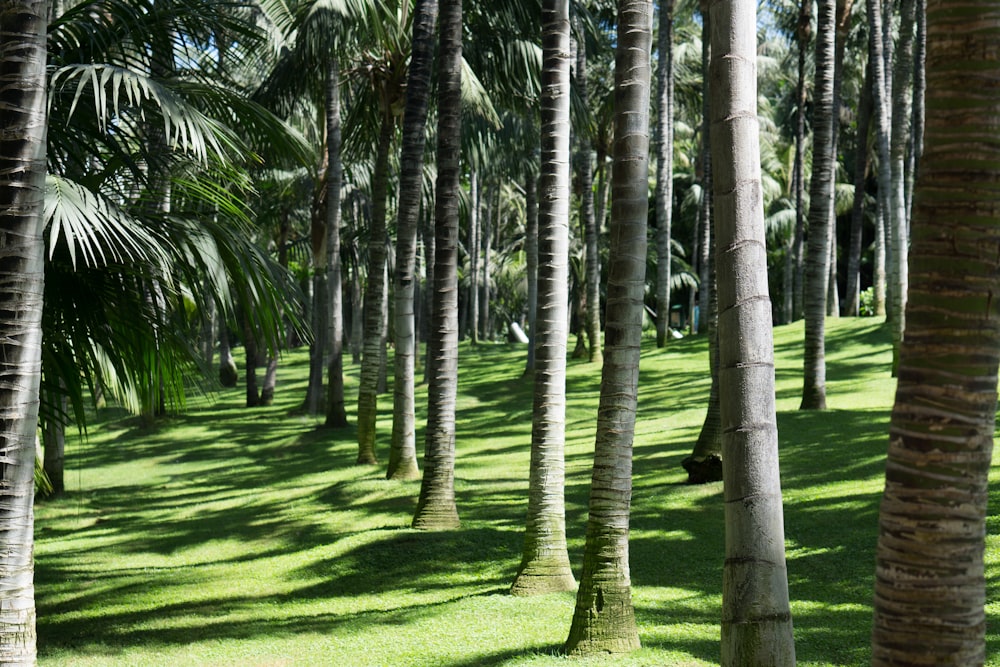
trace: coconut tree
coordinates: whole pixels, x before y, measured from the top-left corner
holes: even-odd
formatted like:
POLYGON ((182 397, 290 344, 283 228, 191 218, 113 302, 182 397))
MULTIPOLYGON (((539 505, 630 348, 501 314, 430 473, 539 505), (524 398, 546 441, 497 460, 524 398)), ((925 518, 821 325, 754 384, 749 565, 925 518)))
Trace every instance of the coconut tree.
POLYGON ((836 4, 834 0, 820 0, 817 5, 816 50, 816 80, 814 88, 814 145, 808 222, 809 230, 804 291, 805 337, 803 359, 803 391, 800 409, 826 409, 825 323, 830 255, 830 229, 834 222, 834 180, 835 176, 834 133, 834 91, 835 65, 834 61, 836 4))
POLYGON ((996 188, 1000 151, 996 142, 980 140, 985 127, 1000 115, 1000 6, 995 2, 932 0, 927 5, 927 100, 924 150, 915 192, 906 333, 900 348, 897 389, 891 418, 885 487, 879 511, 879 534, 876 561, 872 665, 982 665, 986 661, 984 547, 990 462, 994 435, 1000 341, 996 298, 1000 285, 995 249, 1000 238, 1000 202, 996 188))
POLYGON ((657 347, 666 345, 670 314, 671 219, 673 204, 673 145, 674 77, 673 40, 674 0, 668 0, 659 4, 659 18, 657 47, 658 59, 656 78, 657 107, 656 128, 656 185, 655 196, 657 265, 656 302, 657 317, 656 324, 657 347))
POLYGON ((438 84, 437 180, 436 184, 434 294, 428 359, 430 368, 428 390, 428 408, 424 460, 424 472, 413 527, 426 530, 455 528, 460 524, 454 495, 455 421, 457 391, 458 303, 457 265, 459 228, 458 203, 460 188, 460 165, 462 88, 462 0, 443 0, 440 4, 440 24, 437 60, 438 84))
POLYGON ((712 138, 718 285, 719 376, 722 424, 726 541, 723 577, 722 665, 735 667, 795 665, 795 660, 784 553, 784 537, 778 459, 771 310, 767 284, 767 264, 761 183, 756 74, 756 4, 750 0, 716 0, 711 8, 712 36, 712 138))
POLYGON ((401 162, 399 203, 396 229, 397 237, 394 294, 395 316, 394 393, 393 424, 387 478, 415 479, 419 474, 416 459, 414 404, 414 376, 416 348, 416 334, 414 310, 417 232, 422 190, 425 129, 433 60, 434 38, 438 9, 437 0, 418 0, 414 8, 412 45, 403 122, 403 142, 401 162))
POLYGON ((611 235, 608 274, 605 351, 582 575, 573 618, 565 650, 572 654, 625 652, 640 648, 631 595, 628 554, 628 525, 631 495, 632 450, 637 402, 639 353, 642 330, 647 241, 650 62, 653 4, 650 0, 621 0, 618 5, 618 21, 615 78, 616 100, 611 235))
POLYGON ((408 5, 404 2, 386 17, 394 27, 390 42, 382 52, 373 55, 363 70, 372 74, 371 87, 374 93, 379 127, 371 178, 372 190, 372 214, 369 226, 367 277, 364 292, 364 337, 357 407, 358 464, 373 464, 377 462, 375 451, 377 398, 380 370, 385 350, 385 336, 383 324, 383 306, 385 295, 387 231, 386 223, 389 182, 389 160, 395 138, 398 116, 404 102, 404 86, 406 67, 406 50, 403 44, 403 28, 408 5))
POLYGON ((0 619, 0 661, 12 665, 34 665, 36 652, 35 611, 33 580, 33 511, 35 444, 41 374, 41 331, 44 245, 42 236, 46 159, 46 26, 48 9, 45 2, 11 0, 0 4, 0 28, 5 36, 0 52, 5 82, 0 97, 5 108, 3 129, 6 137, 0 157, 6 176, 0 186, 0 230, 6 240, 4 258, 0 266, 0 300, 3 304, 2 373, 11 380, 0 387, 0 400, 5 408, 0 431, 5 462, 2 472, 2 542, 4 557, 0 577, 4 590, 4 604, 0 619))
MULTIPOLYGON (((584 238, 585 252, 584 273, 586 294, 585 299, 584 328, 586 332, 589 362, 602 363, 600 315, 600 267, 598 247, 598 231, 594 208, 592 143, 590 139, 592 132, 591 127, 584 127, 577 134, 578 149, 575 156, 577 177, 580 194, 580 208, 579 215, 584 238)), ((581 107, 589 110, 588 76, 587 41, 582 35, 577 41, 576 58, 576 86, 581 107)))
POLYGON ((541 142, 541 174, 539 179, 537 297, 533 337, 535 369, 527 518, 523 556, 511 589, 516 595, 571 589, 575 584, 566 550, 564 496, 565 394, 566 349, 568 331, 567 286, 569 281, 570 113, 570 29, 568 0, 545 0, 542 7, 541 142))
POLYGON ((891 320, 894 360, 897 355, 905 326, 905 311, 908 277, 909 211, 906 194, 907 171, 906 167, 911 138, 913 91, 914 28, 916 0, 902 0, 900 7, 899 35, 894 52, 895 57, 892 75, 892 96, 890 156, 892 167, 888 215, 891 227, 890 276, 891 283, 889 320, 891 320))

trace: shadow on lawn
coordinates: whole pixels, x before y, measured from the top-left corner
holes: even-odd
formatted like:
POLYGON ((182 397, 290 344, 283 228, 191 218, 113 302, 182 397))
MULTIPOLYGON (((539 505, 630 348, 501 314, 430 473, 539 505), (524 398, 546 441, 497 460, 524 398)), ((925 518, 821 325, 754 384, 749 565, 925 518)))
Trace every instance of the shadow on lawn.
MULTIPOLYGON (((495 464, 529 448, 532 382, 522 378, 521 348, 483 345, 463 356, 463 394, 476 401, 460 418, 459 437, 483 439, 476 464, 458 461, 457 495, 463 530, 428 534, 400 528, 413 513, 417 485, 384 482, 384 468, 356 468, 355 429, 331 430, 289 421, 292 401, 249 413, 238 394, 226 394, 209 410, 169 419, 168 428, 143 430, 124 423, 129 448, 88 446, 80 451, 83 467, 116 466, 137 458, 160 459, 166 482, 153 487, 122 481, 74 497, 89 523, 38 524, 44 538, 80 544, 36 561, 41 656, 57 648, 185 644, 192 641, 191 617, 204 619, 197 640, 227 640, 341 631, 419 622, 459 599, 505 593, 521 556, 527 482, 495 464), (291 571, 288 592, 263 596, 244 591, 147 609, 88 614, 88 610, 127 608, 121 601, 156 587, 197 587, 210 581, 213 572, 200 566, 241 561, 268 568, 267 559, 336 544, 343 539, 345 547, 291 571), (125 553, 170 554, 228 539, 271 546, 180 568, 129 566, 97 581, 79 561, 99 538, 103 547, 125 553), (295 613, 295 604, 448 589, 454 593, 432 603, 405 598, 401 606, 340 613, 295 613), (323 518, 358 511, 382 525, 354 533, 339 529, 349 521, 323 518), (465 464, 492 473, 489 487, 461 473, 465 464), (257 489, 282 487, 281 501, 259 499, 257 489), (484 433, 496 439, 518 436, 522 444, 491 444, 484 433), (61 581, 58 605, 45 596, 61 581), (178 428, 194 434, 185 443, 175 440, 178 428), (336 478, 316 477, 323 470, 337 471, 336 478)), ((868 652, 878 493, 828 489, 846 480, 869 481, 882 476, 888 419, 886 411, 840 410, 824 412, 783 412, 778 415, 790 587, 799 660, 837 664, 863 664, 868 652)), ((637 604, 637 616, 644 627, 719 623, 724 542, 722 486, 685 487, 679 461, 690 452, 690 428, 655 439, 647 436, 636 444, 630 553, 633 586, 678 591, 671 604, 637 604)), ((641 375, 640 417, 658 418, 703 402, 709 388, 706 370, 641 375)), ((566 496, 570 558, 579 577, 592 451, 582 447, 569 456, 566 496)), ((679 650, 711 663, 718 660, 718 642, 658 635, 642 638, 646 647, 679 650)), ((569 362, 568 381, 572 420, 594 419, 573 406, 574 397, 596 391, 595 368, 569 362)), ((876 326, 832 332, 828 340, 832 350, 848 341, 882 350, 886 332, 876 326)), ((487 654, 449 667, 502 666, 534 650, 547 654, 556 646, 487 654)), ((704 353, 703 337, 678 341, 650 355, 704 353)), ((854 360, 843 360, 830 376, 855 373, 854 360)), ((1000 577, 989 576, 990 596, 997 595, 1000 577)))

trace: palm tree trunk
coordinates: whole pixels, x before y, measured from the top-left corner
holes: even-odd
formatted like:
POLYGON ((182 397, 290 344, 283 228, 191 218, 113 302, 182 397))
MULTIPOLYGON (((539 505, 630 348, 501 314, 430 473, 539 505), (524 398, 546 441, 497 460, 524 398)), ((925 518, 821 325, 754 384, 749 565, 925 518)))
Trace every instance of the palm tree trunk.
POLYGON ((414 10, 413 23, 412 54, 409 68, 404 117, 397 223, 394 324, 395 338, 392 436, 387 479, 416 479, 419 475, 416 458, 414 389, 415 381, 416 331, 414 310, 415 302, 417 236, 423 175, 423 159, 430 80, 433 63, 434 36, 438 11, 438 0, 417 0, 414 10))
MULTIPOLYGON (((720 86, 713 91, 712 124, 719 315, 719 376, 722 417, 726 542, 723 574, 722 665, 726 667, 778 667, 795 665, 795 657, 784 550, 784 538, 778 456, 773 347, 759 159, 756 71, 756 3, 752 0, 718 0, 712 4, 713 43, 712 80, 720 86)), ((820 2, 819 17, 829 10, 820 2)), ((824 39, 821 26, 818 32, 820 42, 824 39)))
POLYGON ((854 169, 854 196, 853 200, 848 255, 845 296, 842 313, 846 316, 855 317, 859 316, 860 274, 864 213, 865 189, 870 161, 868 139, 873 110, 872 87, 872 68, 870 60, 866 68, 865 84, 859 94, 857 141, 854 169))
POLYGON ((798 45, 798 64, 795 154, 793 179, 796 209, 796 222, 793 234, 792 249, 792 288, 786 295, 786 309, 789 313, 789 322, 799 320, 803 311, 804 258, 805 220, 805 154, 806 126, 805 119, 808 96, 806 85, 806 67, 809 44, 812 38, 812 14, 813 0, 801 0, 797 31, 798 45))
POLYGON ((268 406, 273 404, 276 387, 278 360, 277 356, 273 355, 268 355, 267 361, 265 367, 264 379, 262 383, 260 401, 260 405, 268 406))
POLYGON ((59 405, 58 413, 45 420, 42 426, 43 460, 43 469, 52 486, 51 496, 61 496, 65 491, 64 471, 65 457, 65 422, 68 418, 68 399, 64 393, 52 392, 50 399, 53 405, 59 405))
MULTIPOLYGON (((423 339, 429 343, 432 321, 434 294, 435 241, 434 218, 434 210, 429 210, 424 213, 422 221, 422 232, 424 243, 425 289, 423 290, 424 306, 423 311, 426 315, 423 319, 423 339)), ((428 343, 425 347, 423 382, 429 384, 431 367, 430 358, 430 347, 428 343)))
POLYGON ((257 379, 256 371, 258 364, 258 347, 254 329, 247 314, 242 313, 245 360, 245 385, 246 407, 257 407, 260 403, 260 394, 257 379))
POLYGON ((887 42, 884 35, 889 22, 883 23, 881 0, 866 0, 869 29, 869 63, 872 68, 872 95, 878 165, 878 208, 876 228, 876 255, 873 282, 876 314, 884 317, 886 313, 886 270, 887 230, 892 184, 892 164, 890 158, 890 135, 891 131, 885 46, 887 42))
POLYGON ((570 29, 568 0, 543 0, 542 13, 541 173, 539 183, 538 258, 538 300, 536 313, 534 390, 527 516, 522 560, 512 586, 512 593, 523 595, 573 589, 575 584, 568 557, 565 534, 564 486, 565 471, 564 448, 565 444, 566 358, 568 333, 567 290, 569 278, 570 124, 570 29))
MULTIPOLYGON (((310 416, 319 414, 323 400, 323 387, 324 357, 328 347, 328 330, 329 308, 327 251, 329 215, 322 213, 322 209, 331 204, 325 196, 325 207, 314 207, 312 218, 311 243, 313 269, 312 278, 312 301, 311 318, 313 337, 309 350, 309 371, 306 398, 306 411, 310 416)), ((330 169, 328 160, 324 160, 327 171, 330 169)))
POLYGON ((458 297, 457 270, 459 226, 458 205, 460 186, 462 17, 462 0, 441 0, 440 5, 440 23, 438 57, 438 109, 437 178, 435 212, 435 244, 434 299, 429 357, 430 373, 423 477, 413 527, 427 530, 456 528, 460 525, 454 494, 455 457, 455 421, 458 373, 458 297))
POLYGON ((650 62, 653 4, 651 0, 619 0, 615 79, 615 125, 611 243, 607 286, 606 341, 582 575, 573 619, 565 649, 572 654, 628 652, 640 647, 631 595, 628 554, 628 527, 631 497, 632 453, 637 401, 639 354, 641 345, 647 244, 650 62))
POLYGON ((219 379, 220 384, 224 387, 235 387, 238 382, 238 371, 232 353, 229 328, 225 320, 220 320, 219 329, 220 348, 219 379))
POLYGON ((5 461, 0 470, 0 550, 4 555, 0 578, 4 601, 0 611, 0 663, 7 665, 35 665, 36 656, 35 604, 33 582, 33 505, 35 447, 41 373, 41 324, 44 274, 43 209, 44 203, 46 107, 46 5, 43 1, 4 1, 0 6, 0 30, 5 35, 0 51, 4 77, 0 100, 4 108, 4 140, 0 158, 0 170, 6 176, 0 185, 0 226, 5 240, 0 269, 0 298, 3 336, 0 340, 0 371, 7 380, 0 387, 0 403, 3 407, 0 427, 5 461))
POLYGON ((710 306, 710 282, 713 278, 710 271, 712 246, 711 181, 710 129, 709 124, 710 87, 708 72, 710 56, 710 23, 707 0, 700 0, 700 9, 702 16, 702 118, 701 157, 702 166, 700 220, 697 237, 697 250, 699 277, 699 291, 698 295, 699 315, 697 322, 697 332, 702 333, 707 332, 710 306))
POLYGON ((524 376, 529 376, 535 372, 535 345, 537 300, 538 286, 537 282, 538 272, 538 212, 537 177, 532 168, 525 168, 525 177, 526 223, 525 238, 525 247, 527 278, 527 315, 529 343, 524 376))
POLYGON ((872 665, 982 665, 985 661, 985 599, 984 548, 990 462, 995 428, 1000 337, 996 307, 1000 281, 995 250, 1000 242, 1000 202, 995 191, 1000 175, 1000 148, 995 141, 982 141, 983 133, 1000 114, 1000 95, 996 83, 1000 75, 1000 9, 995 2, 932 0, 927 7, 927 93, 926 144, 915 194, 906 336, 900 348, 896 397, 891 421, 885 488, 879 512, 880 535, 877 544, 872 665))
POLYGON ((368 465, 378 463, 375 453, 377 397, 385 345, 383 321, 383 306, 386 254, 386 204, 388 177, 388 159, 394 133, 395 124, 390 110, 383 109, 380 137, 372 176, 373 210, 369 231, 367 279, 364 295, 364 339, 357 408, 358 464, 368 465))
MULTIPOLYGON (((582 129, 577 135, 578 145, 576 159, 577 180, 580 191, 580 220, 584 235, 585 250, 584 275, 585 298, 584 327, 587 339, 589 361, 593 363, 601 363, 603 359, 601 344, 600 311, 600 267, 598 247, 598 237, 594 207, 593 175, 590 132, 582 129)), ((584 107, 588 107, 587 80, 587 55, 585 39, 577 42, 576 69, 576 86, 581 103, 584 107)))
POLYGON ((819 0, 817 8, 816 49, 816 77, 814 89, 814 143, 812 175, 810 184, 809 233, 804 300, 805 327, 803 391, 800 409, 826 409, 825 324, 830 256, 830 228, 833 223, 834 205, 834 171, 835 165, 833 128, 834 77, 835 73, 834 58, 836 27, 835 0, 819 0))
POLYGON ((658 59, 656 78, 657 93, 656 146, 656 182, 655 197, 657 264, 656 301, 657 316, 656 327, 656 347, 666 346, 670 319, 671 275, 671 239, 673 184, 673 101, 674 93, 673 52, 672 48, 674 0, 664 0, 659 5, 659 28, 657 45, 658 59))
POLYGON ((326 223, 327 281, 329 316, 328 364, 327 369, 328 383, 325 425, 333 427, 342 427, 348 424, 345 407, 343 364, 343 335, 344 331, 340 227, 342 218, 341 207, 342 170, 341 165, 341 129, 339 61, 331 55, 328 65, 326 98, 327 169, 326 176, 326 223))
POLYGON ((469 268, 468 305, 467 309, 468 319, 468 331, 473 345, 478 344, 479 297, 478 290, 480 237, 479 224, 480 202, 478 173, 474 167, 470 172, 469 218, 467 238, 467 243, 469 258, 469 268))
POLYGON ((908 278, 908 211, 906 195, 906 162, 910 139, 912 106, 915 0, 901 0, 899 36, 896 48, 892 88, 892 126, 890 152, 892 168, 891 198, 889 211, 892 228, 891 237, 892 242, 890 272, 892 286, 890 307, 891 311, 893 350, 893 374, 898 363, 898 353, 905 326, 905 314, 908 278))
POLYGON ((692 453, 680 463, 688 474, 687 484, 702 484, 722 481, 722 432, 719 375, 718 297, 713 253, 710 258, 709 299, 708 306, 704 314, 707 321, 707 333, 709 340, 709 357, 711 385, 704 420, 692 453))
MULTIPOLYGON (((351 277, 351 304, 352 308, 351 331, 349 342, 352 359, 352 363, 357 364, 361 363, 364 340, 364 319, 363 315, 365 310, 362 282, 360 271, 360 261, 358 249, 358 241, 355 237, 351 251, 352 258, 351 277)), ((355 225, 359 221, 355 217, 355 225)))
POLYGON ((483 270, 481 292, 480 321, 480 328, 483 338, 490 340, 494 338, 491 326, 491 313, 490 309, 491 289, 491 266, 490 255, 492 251, 492 247, 494 228, 494 221, 498 221, 501 190, 498 183, 496 190, 497 201, 494 206, 490 206, 487 200, 486 213, 483 219, 483 255, 482 260, 483 270))

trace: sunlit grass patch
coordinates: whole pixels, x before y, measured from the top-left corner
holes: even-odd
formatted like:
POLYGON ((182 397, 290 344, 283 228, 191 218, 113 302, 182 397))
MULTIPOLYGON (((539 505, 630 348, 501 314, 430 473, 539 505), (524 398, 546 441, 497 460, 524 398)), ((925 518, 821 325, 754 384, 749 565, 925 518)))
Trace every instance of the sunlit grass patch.
MULTIPOLYGON (((298 349, 282 356, 275 406, 246 411, 240 387, 192 402, 190 411, 147 428, 111 409, 97 416, 87 439, 68 443, 67 497, 38 505, 36 560, 40 662, 44 665, 116 666, 325 665, 364 667, 660 666, 718 665, 724 532, 721 484, 687 486, 680 462, 690 451, 701 427, 709 384, 706 339, 692 337, 658 350, 645 340, 636 432, 630 553, 634 601, 643 649, 630 656, 570 660, 558 654, 573 614, 573 593, 521 599, 506 594, 521 557, 530 450, 532 382, 523 378, 525 346, 499 344, 461 347, 455 495, 463 525, 459 531, 425 533, 410 529, 420 483, 384 480, 391 420, 392 392, 379 396, 378 466, 356 467, 355 429, 329 429, 301 412, 307 353, 298 349)), ((829 323, 828 412, 800 412, 802 324, 775 329, 778 418, 789 578, 799 665, 867 665, 877 514, 894 381, 889 376, 888 331, 875 320, 841 319, 829 323)), ((570 359, 567 370, 567 535, 575 573, 581 566, 600 378, 599 367, 570 359)), ((987 547, 989 665, 1000 667, 1000 545, 999 500, 992 500, 987 547)), ((423 451, 426 386, 417 393, 417 452, 423 451)), ((349 366, 348 413, 353 422, 357 367, 349 366)))

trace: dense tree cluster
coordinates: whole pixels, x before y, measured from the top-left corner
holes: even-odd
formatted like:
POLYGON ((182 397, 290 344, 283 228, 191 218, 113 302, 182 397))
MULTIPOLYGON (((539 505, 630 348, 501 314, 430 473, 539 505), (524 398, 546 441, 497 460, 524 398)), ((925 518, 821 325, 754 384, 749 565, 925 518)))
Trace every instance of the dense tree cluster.
POLYGON ((685 463, 692 482, 724 481, 727 512, 721 652, 724 665, 794 665, 778 469, 771 325, 805 318, 802 409, 826 409, 824 322, 831 316, 885 316, 892 328, 898 381, 880 523, 872 660, 877 664, 983 664, 986 483, 996 410, 998 167, 995 119, 1000 117, 1000 6, 993 0, 767 2, 759 9, 747 0, 479 3, 456 0, 306 0, 239 3, 197 0, 1 1, 3 137, 0 147, 0 321, 2 425, 0 663, 35 663, 31 505, 37 468, 61 491, 63 428, 85 420, 87 401, 116 401, 148 420, 181 407, 193 381, 210 388, 238 383, 232 349, 241 346, 248 408, 273 401, 281 348, 309 344, 311 371, 302 409, 336 429, 347 425, 344 350, 360 368, 356 415, 359 465, 387 464, 388 479, 423 479, 413 528, 441 530, 460 526, 454 491, 459 342, 528 341, 525 376, 534 393, 524 553, 512 594, 578 589, 567 653, 622 652, 639 646, 628 571, 628 525, 640 341, 649 328, 662 348, 684 334, 710 336, 712 389, 702 433, 685 463), (582 576, 577 586, 566 549, 564 500, 566 365, 570 356, 592 362, 602 378, 582 576), (377 429, 378 395, 386 390, 392 360, 392 434, 377 429), (428 422, 415 424, 414 389, 421 368, 428 387, 428 422), (45 465, 35 465, 35 439, 41 429, 45 465))

